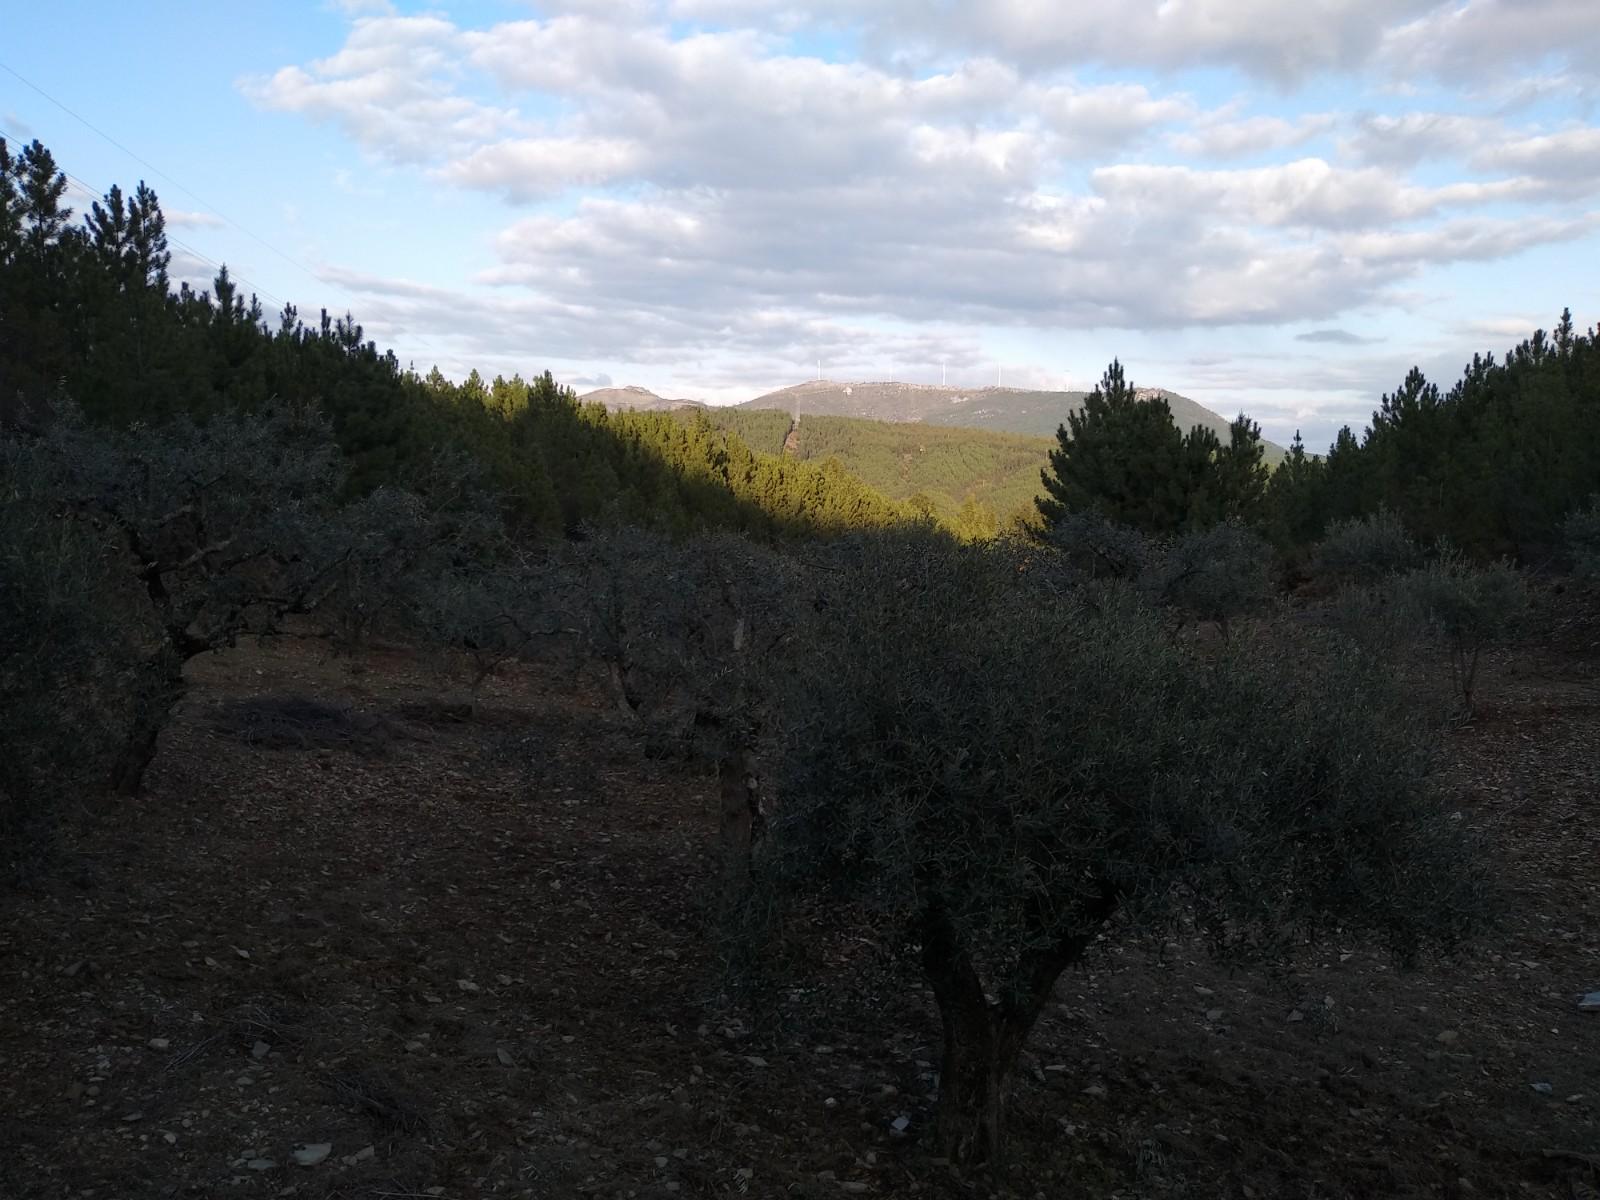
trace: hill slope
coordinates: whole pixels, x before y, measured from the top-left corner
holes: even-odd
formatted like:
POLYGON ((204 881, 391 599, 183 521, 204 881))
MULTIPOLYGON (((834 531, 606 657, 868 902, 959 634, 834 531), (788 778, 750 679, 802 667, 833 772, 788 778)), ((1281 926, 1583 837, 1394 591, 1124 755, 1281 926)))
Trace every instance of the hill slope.
MULTIPOLYGON (((973 389, 891 382, 845 383, 818 379, 763 395, 740 406, 752 409, 779 409, 804 415, 845 416, 892 422, 912 422, 1052 437, 1070 414, 1082 406, 1086 391, 1046 391, 1001 387, 973 389)), ((1160 395, 1167 400, 1176 424, 1185 430, 1201 424, 1225 439, 1230 420, 1175 392, 1140 388, 1140 395, 1160 395)), ((1283 448, 1266 442, 1266 461, 1273 465, 1283 456, 1283 448)))
POLYGON ((791 414, 775 409, 739 408, 705 410, 713 424, 737 434, 750 448, 769 454, 784 454, 807 463, 837 458, 848 472, 891 499, 902 501, 920 494, 929 500, 936 515, 952 519, 968 496, 1002 520, 1021 510, 1031 517, 1034 497, 1040 492, 1040 475, 1056 439, 979 429, 823 415, 807 415, 793 429, 791 414))
POLYGON ((645 388, 634 386, 597 389, 579 396, 580 401, 600 403, 612 411, 624 409, 636 411, 671 411, 686 407, 698 408, 703 406, 702 402, 688 399, 670 399, 662 397, 645 388))

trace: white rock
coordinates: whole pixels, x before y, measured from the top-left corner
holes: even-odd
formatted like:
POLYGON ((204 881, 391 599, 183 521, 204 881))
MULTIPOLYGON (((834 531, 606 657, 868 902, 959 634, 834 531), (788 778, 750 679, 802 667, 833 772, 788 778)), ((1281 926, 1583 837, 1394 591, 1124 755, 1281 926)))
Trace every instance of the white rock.
POLYGON ((270 1053, 271 1049, 270 1044, 259 1040, 254 1043, 251 1052, 252 1057, 258 1060, 263 1059, 270 1053))
POLYGON ((292 1157, 297 1164, 303 1167, 312 1167, 319 1164, 329 1157, 333 1146, 328 1143, 298 1145, 292 1152, 292 1157))
POLYGON ((1600 990, 1586 994, 1578 1001, 1578 1008, 1582 1011, 1589 1011, 1600 1012, 1600 990))
POLYGON ((265 1171, 275 1169, 277 1165, 276 1161, 266 1158, 253 1158, 245 1163, 246 1168, 253 1171, 265 1171))
POLYGON ((167 1051, 170 1047, 170 1040, 165 1038, 151 1038, 147 1044, 151 1049, 159 1051, 167 1051))

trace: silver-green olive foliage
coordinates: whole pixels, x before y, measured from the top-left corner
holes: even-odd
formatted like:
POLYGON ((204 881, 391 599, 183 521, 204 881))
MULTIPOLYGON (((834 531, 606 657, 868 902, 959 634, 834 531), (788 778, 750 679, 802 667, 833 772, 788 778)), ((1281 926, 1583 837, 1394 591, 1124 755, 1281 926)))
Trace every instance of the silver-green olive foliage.
POLYGON ((1472 853, 1431 790, 1426 736, 1376 664, 1342 640, 1255 630, 1203 651, 1172 643, 1161 616, 1128 584, 1092 582, 1063 589, 1043 550, 1003 544, 958 548, 928 537, 855 538, 832 549, 819 582, 833 619, 813 624, 814 644, 788 660, 773 775, 780 808, 760 870, 775 890, 851 897, 908 931, 940 1001, 947 1036, 940 1132, 951 1154, 984 1158, 998 1147, 997 1089, 1062 970, 1108 929, 1140 930, 1177 915, 1194 921, 1223 945, 1268 947, 1313 931, 1370 936, 1405 954, 1461 936, 1481 911, 1472 853))

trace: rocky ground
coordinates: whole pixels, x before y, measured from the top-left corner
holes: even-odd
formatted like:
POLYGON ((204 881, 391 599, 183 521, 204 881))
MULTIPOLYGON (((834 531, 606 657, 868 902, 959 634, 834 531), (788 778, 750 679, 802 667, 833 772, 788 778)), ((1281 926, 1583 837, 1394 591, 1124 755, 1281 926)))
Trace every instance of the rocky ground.
MULTIPOLYGON (((413 656, 388 651, 351 663, 290 642, 204 661, 140 801, 85 797, 36 871, 0 894, 0 1197, 284 1196, 308 1197, 985 1195, 997 1184, 958 1176, 924 1143, 939 1029, 927 995, 873 938, 832 934, 819 945, 811 986, 778 994, 757 1013, 719 1002, 705 920, 715 883, 715 785, 688 767, 654 761, 565 675, 533 672, 501 679, 471 721, 440 708, 438 683, 413 656)), ((1600 989, 1600 692, 1592 643, 1525 646, 1490 663, 1479 720, 1452 733, 1444 751, 1461 818, 1491 836, 1507 904, 1498 927, 1457 962, 1406 973, 1365 945, 1329 945, 1273 976, 1219 969, 1194 946, 1109 943, 1062 983, 1016 1086, 1008 1192, 1025 1197, 1600 1196, 1600 1014, 1580 1011, 1579 996, 1600 989)))

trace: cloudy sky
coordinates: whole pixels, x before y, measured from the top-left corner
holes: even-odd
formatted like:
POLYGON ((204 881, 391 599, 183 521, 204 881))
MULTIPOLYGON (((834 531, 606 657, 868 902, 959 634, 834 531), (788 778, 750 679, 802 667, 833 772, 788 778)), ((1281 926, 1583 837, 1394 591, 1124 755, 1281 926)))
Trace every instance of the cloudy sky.
POLYGON ((489 0, 421 6, 398 0, 202 5, 154 0, 145 4, 15 5, 0 54, 0 134, 44 140, 84 187, 148 180, 163 197, 181 270, 201 280, 225 260, 267 303, 347 309, 404 359, 454 375, 550 369, 578 387, 635 383, 669 394, 732 402, 812 376, 954 382, 1086 386, 1115 354, 1138 383, 1172 387, 1226 413, 1247 410, 1279 441, 1301 428, 1316 447, 1347 419, 1358 426, 1413 362, 1448 383, 1475 350, 1502 350, 1570 305, 1581 325, 1600 318, 1600 27, 1593 0, 1130 0, 1114 5, 1062 0, 489 0))

